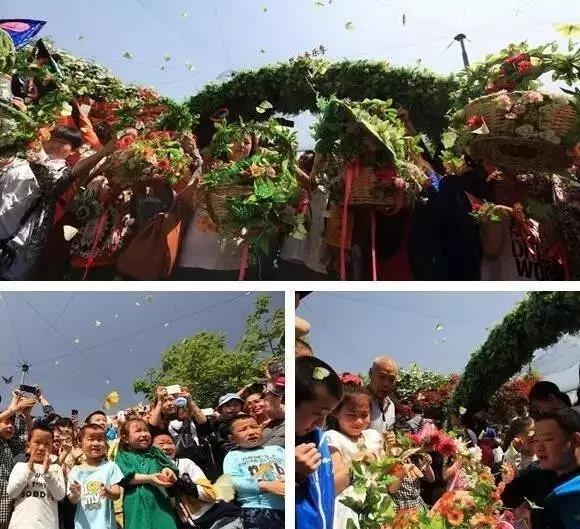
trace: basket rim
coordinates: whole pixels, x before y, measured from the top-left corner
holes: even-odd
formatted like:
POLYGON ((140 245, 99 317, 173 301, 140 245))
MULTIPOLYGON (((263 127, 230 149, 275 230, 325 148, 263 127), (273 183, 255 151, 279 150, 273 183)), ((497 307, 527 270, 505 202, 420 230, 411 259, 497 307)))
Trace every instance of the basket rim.
MULTIPOLYGON (((485 102, 486 100, 490 100, 494 98, 502 95, 517 94, 524 94, 530 92, 539 92, 545 97, 552 99, 556 97, 567 97, 564 95, 540 92, 539 90, 517 90, 519 91, 503 92, 499 92, 488 94, 475 98, 467 103, 465 106, 465 109, 476 103, 481 102, 485 102)), ((567 99, 567 104, 562 103, 562 106, 573 106, 571 99, 567 99)))

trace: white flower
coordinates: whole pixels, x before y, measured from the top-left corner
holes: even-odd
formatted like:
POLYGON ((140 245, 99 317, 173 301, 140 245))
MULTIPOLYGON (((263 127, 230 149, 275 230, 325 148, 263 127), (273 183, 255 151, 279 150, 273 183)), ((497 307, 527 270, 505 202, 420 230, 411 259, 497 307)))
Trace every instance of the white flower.
POLYGON ((529 91, 524 93, 523 97, 523 101, 526 103, 539 103, 543 102, 544 98, 543 94, 537 91, 529 91))
POLYGON ((532 124, 525 124, 520 126, 515 129, 516 134, 525 138, 529 138, 538 136, 536 131, 532 124))
POLYGON ((481 461, 482 456, 482 452, 480 447, 474 447, 469 449, 469 454, 472 459, 477 462, 481 461))
POLYGON ((563 95, 555 95, 551 96, 551 99, 554 104, 561 105, 566 105, 570 103, 570 101, 568 97, 563 95))
POLYGON ((503 94, 496 97, 496 102, 499 108, 506 110, 510 108, 512 104, 512 101, 509 95, 505 94, 503 94))
POLYGON ((561 139, 557 136, 555 134, 553 130, 552 129, 549 129, 542 131, 539 133, 539 137, 545 141, 558 145, 561 143, 561 139))

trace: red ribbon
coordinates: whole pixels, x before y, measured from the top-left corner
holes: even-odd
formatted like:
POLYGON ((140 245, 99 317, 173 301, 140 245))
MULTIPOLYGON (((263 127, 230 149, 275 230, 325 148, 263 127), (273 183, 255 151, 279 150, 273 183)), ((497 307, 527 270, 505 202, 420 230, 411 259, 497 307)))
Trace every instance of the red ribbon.
POLYGON ((348 222, 348 205, 350 198, 352 183, 355 178, 359 175, 360 165, 358 161, 353 161, 348 165, 345 176, 345 182, 343 208, 342 217, 340 256, 340 275, 341 281, 346 281, 346 245, 348 222))
POLYGON ((242 242, 241 255, 241 260, 238 280, 242 281, 244 280, 248 264, 249 245, 247 241, 242 242))
POLYGON ((85 267, 85 271, 83 277, 83 282, 87 278, 89 270, 96 257, 98 244, 103 236, 106 225, 107 218, 108 214, 106 210, 105 210, 98 220, 97 226, 95 232, 95 236, 92 247, 91 252, 86 262, 85 267))
POLYGON ((372 280, 377 282, 377 270, 376 247, 376 215, 374 210, 371 210, 371 248, 372 270, 372 280))

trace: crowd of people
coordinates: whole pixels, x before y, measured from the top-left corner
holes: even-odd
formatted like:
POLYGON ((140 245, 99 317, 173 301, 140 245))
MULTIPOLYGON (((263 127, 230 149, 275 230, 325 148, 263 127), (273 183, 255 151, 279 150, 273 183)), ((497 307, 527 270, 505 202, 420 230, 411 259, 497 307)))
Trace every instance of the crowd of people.
MULTIPOLYGON (((397 443, 396 433, 418 434, 429 424, 450 429, 470 448, 478 447, 482 463, 495 477, 498 484, 503 481, 501 499, 505 512, 510 511, 514 527, 530 529, 572 529, 578 527, 578 495, 573 493, 580 483, 580 408, 572 406, 571 399, 552 382, 540 381, 533 386, 527 398, 522 396, 516 407, 517 414, 506 424, 496 424, 487 403, 479 403, 468 409, 454 410, 443 426, 445 418, 425 416, 420 402, 408 407, 395 397, 398 367, 392 358, 384 356, 375 359, 368 373, 368 385, 351 373, 338 374, 330 365, 314 356, 312 349, 301 337, 296 342, 296 513, 297 527, 306 529, 329 527, 344 529, 358 525, 357 515, 340 500, 353 495, 352 462, 381 457, 397 443)), ((448 490, 471 490, 462 458, 454 459, 431 452, 427 457, 412 459, 388 490, 397 510, 430 510, 448 490)))
MULTIPOLYGON (((563 176, 544 171, 512 172, 500 171, 483 161, 470 159, 460 172, 448 173, 439 158, 425 149, 419 162, 428 182, 418 199, 395 212, 382 207, 351 207, 348 240, 340 242, 340 216, 324 179, 326 159, 309 150, 301 154, 296 171, 302 198, 290 209, 305 216, 305 231, 299 239, 282 232, 270 241, 265 253, 254 256, 245 272, 244 246, 234 237, 224 237, 212 216, 206 195, 196 189, 214 161, 203 144, 199 149, 192 130, 180 136, 183 150, 190 158, 192 178, 185 191, 169 184, 132 186, 122 190, 112 183, 105 169, 112 154, 130 144, 127 137, 137 137, 136 129, 125 129, 125 139, 102 118, 99 108, 103 103, 84 96, 69 102, 73 112, 38 137, 43 141, 25 153, 9 142, 0 146, 0 279, 9 280, 108 280, 132 277, 116 264, 130 241, 150 228, 148 222, 159 213, 178 210, 182 224, 172 273, 164 277, 176 280, 237 280, 243 267, 245 279, 278 280, 376 279, 383 280, 572 280, 580 271, 574 251, 579 221, 575 187, 580 163, 580 147, 569 151, 571 167, 563 176), (494 209, 486 218, 475 215, 486 202, 494 205, 494 209), (341 252, 347 252, 342 275, 341 252)), ((31 78, 9 83, 5 85, 19 88, 17 97, 7 88, 6 104, 24 112, 46 94, 31 78)), ((234 163, 252 158, 261 148, 259 136, 251 135, 234 140, 223 163, 234 163)), ((400 109, 399 115, 409 134, 417 134, 407 111, 400 109)), ((37 62, 58 61, 58 57, 48 55, 37 62)))
POLYGON ((58 415, 39 389, 33 394, 14 389, 9 406, 0 413, 0 529, 282 529, 284 525, 285 464, 284 457, 284 377, 278 376, 265 382, 252 383, 236 393, 229 393, 220 397, 215 410, 200 410, 185 386, 158 387, 150 405, 138 405, 111 416, 104 410, 96 410, 80 421, 78 415, 67 417, 58 415), (42 405, 42 415, 34 416, 34 409, 37 404, 42 405))

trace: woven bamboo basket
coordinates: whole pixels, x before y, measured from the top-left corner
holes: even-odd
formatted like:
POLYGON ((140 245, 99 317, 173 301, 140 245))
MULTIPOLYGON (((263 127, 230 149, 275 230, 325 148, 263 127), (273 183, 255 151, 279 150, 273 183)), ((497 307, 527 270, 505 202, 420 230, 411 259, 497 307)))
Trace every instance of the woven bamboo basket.
MULTIPOLYGON (((476 116, 481 116, 489 129, 491 135, 502 136, 510 136, 515 135, 516 121, 505 118, 506 110, 501 108, 496 102, 497 94, 491 94, 476 99, 468 104, 465 108, 466 119, 476 116)), ((562 137, 572 130, 574 126, 576 118, 576 112, 573 106, 567 103, 559 103, 552 101, 553 108, 542 121, 542 125, 547 129, 552 129, 557 136, 562 137)), ((551 96, 543 94, 545 99, 549 99, 551 96)), ((514 92, 514 94, 522 94, 525 92, 514 92)))
POLYGON ((510 136, 479 136, 470 143, 469 148, 470 155, 476 159, 484 160, 501 169, 515 171, 542 170, 550 170, 555 171, 565 169, 572 165, 572 158, 567 155, 566 147, 560 145, 556 145, 536 139, 529 139, 510 136))
POLYGON ((223 186, 217 187, 208 192, 207 201, 208 211, 212 219, 218 226, 222 225, 228 213, 228 198, 242 198, 251 194, 253 190, 253 187, 248 185, 232 185, 230 186, 223 186))

